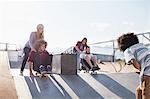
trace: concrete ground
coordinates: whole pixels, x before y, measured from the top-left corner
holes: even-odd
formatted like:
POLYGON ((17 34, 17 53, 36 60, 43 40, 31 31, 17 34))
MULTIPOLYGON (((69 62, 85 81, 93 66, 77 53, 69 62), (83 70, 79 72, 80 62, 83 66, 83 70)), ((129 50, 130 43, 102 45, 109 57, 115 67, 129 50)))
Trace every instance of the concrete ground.
POLYGON ((16 91, 13 77, 10 72, 10 70, 8 66, 9 66, 9 62, 7 52, 4 52, 0 51, 0 99, 16 99, 18 98, 17 95, 16 91))
MULTIPOLYGON (((28 90, 27 94, 29 93, 31 94, 27 96, 32 98, 33 99, 47 99, 51 98, 62 99, 69 99, 73 98, 74 99, 135 99, 135 90, 138 85, 138 77, 137 70, 133 68, 133 66, 128 65, 124 65, 124 63, 122 62, 113 63, 109 62, 105 62, 105 64, 104 65, 100 64, 101 70, 96 75, 92 75, 88 73, 85 73, 82 71, 76 75, 58 75, 54 74, 46 78, 42 78, 36 77, 31 78, 29 75, 28 68, 27 70, 28 66, 27 64, 24 73, 24 77, 20 78, 19 74, 21 61, 19 62, 10 62, 11 64, 11 72, 14 77, 22 79, 27 87, 26 89, 28 90)), ((17 80, 14 82, 18 82, 17 80)))
MULTIPOLYGON (((1 82, 8 82, 6 83, 0 83, 0 88, 3 89, 8 89, 9 87, 9 90, 3 91, 3 93, 0 92, 0 95, 4 94, 8 96, 7 99, 55 99, 106 99, 135 99, 135 90, 138 85, 138 74, 134 72, 138 71, 131 66, 127 65, 126 64, 125 66, 123 62, 117 63, 105 63, 105 65, 100 64, 101 70, 96 75, 92 75, 88 73, 83 73, 83 71, 79 73, 77 74, 79 75, 58 75, 54 74, 49 76, 46 78, 32 77, 32 79, 29 75, 28 68, 28 64, 24 72, 24 76, 19 76, 21 61, 17 61, 19 62, 10 62, 10 72, 9 69, 8 70, 9 66, 7 63, 4 67, 1 67, 4 65, 0 65, 1 66, 0 71, 5 72, 2 68, 6 68, 7 68, 7 72, 7 73, 0 73, 1 79, 0 77, 1 82), (2 75, 4 74, 6 80, 7 77, 7 81, 2 79, 2 75), (7 84, 7 88, 5 88, 5 84, 7 84)), ((0 56, 0 60, 1 64, 6 63, 0 56)))

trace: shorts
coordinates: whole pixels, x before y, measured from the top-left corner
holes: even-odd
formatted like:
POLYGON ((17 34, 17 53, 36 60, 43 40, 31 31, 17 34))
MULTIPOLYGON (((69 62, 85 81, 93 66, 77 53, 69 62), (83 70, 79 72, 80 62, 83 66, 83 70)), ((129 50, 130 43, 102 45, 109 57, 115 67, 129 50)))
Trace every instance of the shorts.
POLYGON ((137 88, 136 91, 136 99, 149 99, 150 95, 150 76, 144 75, 142 78, 142 90, 139 85, 137 88))
POLYGON ((93 54, 89 54, 81 53, 80 56, 81 59, 86 59, 86 56, 89 56, 91 59, 95 56, 93 54))

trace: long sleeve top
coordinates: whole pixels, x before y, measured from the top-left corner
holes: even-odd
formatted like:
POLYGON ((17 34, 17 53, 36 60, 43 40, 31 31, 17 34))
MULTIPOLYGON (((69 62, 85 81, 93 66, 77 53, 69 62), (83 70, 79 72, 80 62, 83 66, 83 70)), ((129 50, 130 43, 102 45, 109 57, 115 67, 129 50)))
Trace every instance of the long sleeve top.
POLYGON ((29 41, 27 41, 27 44, 26 42, 25 47, 32 48, 30 49, 34 48, 34 45, 37 39, 36 34, 36 32, 32 32, 30 35, 29 41))

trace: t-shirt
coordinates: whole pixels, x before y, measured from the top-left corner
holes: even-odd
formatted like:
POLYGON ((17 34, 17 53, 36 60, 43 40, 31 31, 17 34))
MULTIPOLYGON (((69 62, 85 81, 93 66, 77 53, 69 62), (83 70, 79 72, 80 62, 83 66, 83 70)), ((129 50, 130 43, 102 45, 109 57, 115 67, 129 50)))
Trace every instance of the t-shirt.
POLYGON ((33 64, 33 70, 37 71, 38 70, 40 65, 47 66, 47 65, 51 65, 52 61, 52 55, 50 55, 47 51, 39 52, 32 51, 30 54, 28 61, 28 62, 32 62, 33 64))
POLYGON ((141 65, 140 80, 141 83, 141 79, 144 73, 145 76, 146 75, 150 76, 150 49, 146 48, 142 43, 137 43, 139 44, 136 44, 126 49, 124 52, 125 59, 126 63, 128 63, 132 60, 130 59, 134 59, 141 65))

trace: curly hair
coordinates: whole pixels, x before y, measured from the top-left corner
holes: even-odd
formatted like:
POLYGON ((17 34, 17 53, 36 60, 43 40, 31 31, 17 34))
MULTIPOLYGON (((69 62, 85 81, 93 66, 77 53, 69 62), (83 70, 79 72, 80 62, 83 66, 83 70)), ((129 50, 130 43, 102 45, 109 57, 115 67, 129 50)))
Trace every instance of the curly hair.
POLYGON ((34 47, 36 51, 38 51, 41 45, 42 46, 44 44, 46 49, 47 45, 47 42, 45 40, 41 39, 39 41, 38 39, 35 43, 35 46, 34 47))
POLYGON ((119 50, 124 52, 127 48, 128 48, 135 44, 139 43, 139 41, 137 35, 136 35, 133 33, 127 33, 125 34, 124 34, 117 39, 119 49, 121 49, 119 50))

